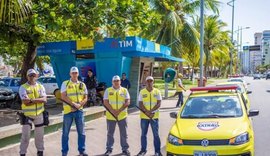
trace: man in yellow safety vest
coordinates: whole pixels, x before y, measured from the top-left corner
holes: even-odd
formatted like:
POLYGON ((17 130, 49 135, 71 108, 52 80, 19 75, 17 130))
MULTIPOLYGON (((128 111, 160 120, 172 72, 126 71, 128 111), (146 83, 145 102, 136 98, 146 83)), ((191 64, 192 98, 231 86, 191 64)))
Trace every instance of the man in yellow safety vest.
POLYGON ((162 96, 159 90, 153 87, 154 78, 152 76, 148 76, 147 78, 146 76, 146 88, 145 88, 140 91, 139 98, 139 106, 141 111, 140 115, 141 119, 141 149, 137 156, 143 156, 146 154, 147 150, 147 135, 149 124, 151 125, 152 131, 154 136, 154 140, 155 156, 162 156, 160 149, 161 148, 161 144, 159 134, 159 109, 161 105, 162 96))
POLYGON ((127 107, 129 106, 130 102, 130 96, 128 90, 120 85, 121 84, 121 80, 119 76, 117 76, 119 75, 113 76, 112 81, 113 86, 109 88, 107 88, 104 94, 104 106, 107 110, 106 114, 107 122, 107 137, 106 150, 107 150, 104 155, 108 156, 112 153, 114 141, 114 133, 116 125, 117 124, 118 124, 120 132, 121 145, 122 149, 122 154, 128 156, 130 156, 130 152, 128 150, 129 146, 127 142, 127 121, 126 119, 128 114, 127 111, 127 107))
POLYGON ((61 88, 61 99, 67 102, 63 104, 64 117, 63 118, 62 144, 62 156, 67 156, 69 148, 68 143, 70 130, 73 120, 75 120, 77 132, 78 134, 78 148, 80 156, 87 156, 89 155, 85 153, 85 135, 84 122, 83 107, 87 101, 87 94, 88 94, 86 86, 84 83, 78 80, 79 72, 78 68, 76 67, 71 67, 70 72, 70 76, 71 76, 70 80, 67 80, 62 83, 61 88))
POLYGON ((29 140, 31 135, 31 132, 32 122, 35 126, 35 143, 37 150, 37 155, 39 156, 43 156, 44 146, 44 142, 43 138, 44 134, 43 120, 44 104, 47 100, 45 90, 43 86, 40 83, 36 82, 38 77, 38 73, 37 71, 33 69, 29 69, 27 72, 27 79, 28 81, 19 88, 19 94, 22 101, 22 105, 21 106, 23 113, 23 117, 21 118, 22 129, 21 141, 20 146, 20 154, 21 156, 25 156, 29 144, 29 140))

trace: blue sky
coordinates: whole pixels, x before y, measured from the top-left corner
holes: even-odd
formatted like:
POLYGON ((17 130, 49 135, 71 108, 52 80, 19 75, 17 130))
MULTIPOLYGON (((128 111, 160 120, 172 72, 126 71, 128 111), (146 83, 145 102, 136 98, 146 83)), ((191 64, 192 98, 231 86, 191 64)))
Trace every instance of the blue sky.
MULTIPOLYGON (((235 3, 235 15, 234 26, 234 30, 238 30, 238 26, 246 27, 250 27, 250 29, 246 29, 242 31, 243 43, 243 45, 253 45, 254 43, 254 33, 257 32, 261 32, 264 30, 270 30, 270 0, 236 0, 235 3)), ((232 18, 232 7, 228 6, 227 3, 231 0, 221 0, 222 4, 220 8, 220 16, 221 20, 222 20, 228 24, 228 30, 231 30, 232 18)), ((237 33, 234 34, 234 38, 236 41, 237 37, 237 33)))

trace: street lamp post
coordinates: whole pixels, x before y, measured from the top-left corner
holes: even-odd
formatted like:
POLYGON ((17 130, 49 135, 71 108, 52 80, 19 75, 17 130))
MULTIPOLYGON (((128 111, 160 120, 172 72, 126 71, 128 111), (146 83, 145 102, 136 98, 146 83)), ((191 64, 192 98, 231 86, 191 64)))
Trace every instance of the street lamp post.
POLYGON ((243 42, 242 44, 242 30, 248 29, 251 27, 241 27, 243 26, 239 27, 238 25, 238 29, 234 32, 237 32, 237 63, 239 66, 240 60, 240 53, 243 51, 242 46, 243 42), (240 44, 239 41, 239 31, 240 33, 240 44))
MULTIPOLYGON (((233 40, 234 28, 234 4, 235 0, 233 0, 229 2, 226 4, 232 7, 232 24, 231 37, 231 41, 233 44, 233 40)), ((232 74, 232 70, 233 60, 233 49, 230 49, 230 67, 229 65, 230 72, 230 76, 232 74)))

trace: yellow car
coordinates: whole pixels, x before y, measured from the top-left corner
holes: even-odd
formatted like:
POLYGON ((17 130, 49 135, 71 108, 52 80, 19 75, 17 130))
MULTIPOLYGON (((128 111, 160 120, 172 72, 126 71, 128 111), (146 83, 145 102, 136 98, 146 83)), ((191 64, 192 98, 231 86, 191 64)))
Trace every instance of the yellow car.
POLYGON ((243 102, 246 104, 247 108, 248 111, 250 108, 250 102, 247 94, 253 93, 252 92, 247 90, 242 82, 232 81, 230 82, 225 82, 217 84, 217 86, 231 86, 236 85, 238 86, 237 90, 243 95, 240 95, 244 97, 242 99, 246 100, 243 102))
POLYGON ((254 156, 254 135, 250 118, 259 114, 259 110, 251 110, 247 113, 241 94, 237 90, 238 86, 215 86, 213 87, 199 87, 191 89, 191 93, 189 97, 178 113, 174 112, 170 113, 170 117, 177 118, 169 133, 166 146, 167 156, 230 156, 234 155, 241 156, 254 156))

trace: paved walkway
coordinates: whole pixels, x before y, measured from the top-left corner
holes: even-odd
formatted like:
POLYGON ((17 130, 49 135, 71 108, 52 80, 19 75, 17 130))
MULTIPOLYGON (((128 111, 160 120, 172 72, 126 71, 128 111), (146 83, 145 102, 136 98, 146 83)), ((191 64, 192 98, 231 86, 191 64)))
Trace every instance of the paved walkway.
MULTIPOLYGON (((105 117, 103 117, 86 123, 86 151, 89 155, 94 156, 102 155, 105 151, 106 139, 106 121, 105 117)), ((175 107, 176 103, 176 99, 169 99, 163 101, 160 115, 160 135, 162 146, 162 152, 165 153, 165 149, 166 139, 170 128, 175 120, 170 118, 169 113, 173 111, 177 111, 179 109, 175 107)), ((136 155, 140 149, 140 135, 141 133, 140 128, 140 124, 139 111, 131 113, 128 117, 128 140, 130 147, 130 151, 132 155, 136 155)), ((45 156, 61 156, 61 131, 56 132, 45 136, 45 156)), ((76 128, 72 127, 70 135, 70 139, 69 143, 70 147, 69 156, 74 156, 78 155, 77 146, 77 137, 76 128)), ((16 144, 0 149, 0 156, 14 156, 18 155, 19 151, 19 144, 16 144)), ((114 156, 120 155, 121 151, 119 133, 118 127, 115 132, 115 141, 113 153, 114 156)), ((148 151, 147 155, 149 156, 154 154, 153 140, 152 135, 151 128, 149 128, 148 140, 148 151)), ((32 138, 28 148, 27 156, 36 156, 36 149, 32 138)))

